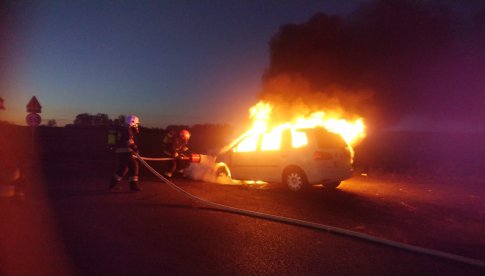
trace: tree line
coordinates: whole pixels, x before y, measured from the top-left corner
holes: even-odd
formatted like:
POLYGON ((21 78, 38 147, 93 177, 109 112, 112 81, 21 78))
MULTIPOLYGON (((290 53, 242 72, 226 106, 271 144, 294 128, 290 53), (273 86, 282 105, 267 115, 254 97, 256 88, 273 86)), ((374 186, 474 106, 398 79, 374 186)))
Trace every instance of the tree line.
POLYGON ((72 124, 67 124, 66 127, 106 127, 119 126, 123 124, 125 120, 125 115, 119 115, 116 119, 111 119, 108 115, 103 113, 99 113, 94 115, 87 113, 81 113, 76 116, 72 124))
MULTIPOLYGON (((146 128, 142 126, 139 128, 141 129, 139 141, 144 152, 151 153, 156 153, 161 149, 160 146, 162 139, 166 132, 171 129, 177 130, 186 129, 190 131, 192 135, 190 143, 191 150, 201 153, 206 153, 211 152, 224 146, 229 143, 233 133, 232 127, 226 124, 196 124, 191 126, 185 125, 170 125, 165 128, 146 128)), ((126 115, 120 115, 115 119, 110 119, 108 115, 101 113, 94 115, 83 113, 77 115, 72 124, 66 125, 67 128, 75 128, 108 129, 115 128, 122 125, 125 121, 126 115)))

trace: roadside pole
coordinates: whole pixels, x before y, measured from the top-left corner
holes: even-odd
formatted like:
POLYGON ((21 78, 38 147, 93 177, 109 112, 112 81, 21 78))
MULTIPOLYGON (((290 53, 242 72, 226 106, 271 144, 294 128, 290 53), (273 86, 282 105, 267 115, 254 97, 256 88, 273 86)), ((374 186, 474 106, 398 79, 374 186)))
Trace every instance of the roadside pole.
POLYGON ((41 106, 39 102, 35 96, 33 96, 26 106, 27 108, 27 112, 30 113, 26 116, 26 120, 27 124, 31 127, 31 151, 33 157, 35 154, 35 131, 36 127, 40 125, 41 121, 41 116, 37 113, 41 113, 41 106))

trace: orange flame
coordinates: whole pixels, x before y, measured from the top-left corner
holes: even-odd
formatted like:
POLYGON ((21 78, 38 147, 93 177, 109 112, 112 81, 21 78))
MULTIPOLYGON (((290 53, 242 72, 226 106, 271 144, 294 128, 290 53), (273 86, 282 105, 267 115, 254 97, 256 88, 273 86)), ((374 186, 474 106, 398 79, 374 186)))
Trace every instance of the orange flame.
POLYGON ((292 146, 296 149, 307 144, 306 137, 302 134, 300 138, 296 129, 322 127, 331 132, 341 135, 353 153, 352 148, 365 138, 366 134, 363 118, 359 118, 352 120, 348 120, 338 115, 338 112, 332 112, 316 111, 307 116, 299 116, 288 122, 272 125, 271 118, 271 113, 273 110, 273 106, 267 102, 260 101, 250 109, 250 117, 253 122, 253 127, 237 139, 225 149, 231 148, 243 139, 246 139, 238 145, 233 151, 241 152, 254 150, 257 146, 259 134, 262 134, 261 150, 278 150, 280 143, 283 130, 291 129, 294 138, 292 146))

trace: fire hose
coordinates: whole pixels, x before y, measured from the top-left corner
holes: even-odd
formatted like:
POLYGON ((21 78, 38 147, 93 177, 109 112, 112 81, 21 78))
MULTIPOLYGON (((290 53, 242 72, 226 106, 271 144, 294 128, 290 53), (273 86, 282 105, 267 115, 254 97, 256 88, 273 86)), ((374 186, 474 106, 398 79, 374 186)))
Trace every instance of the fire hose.
POLYGON ((146 157, 142 157, 137 154, 135 157, 141 160, 152 161, 164 161, 179 160, 188 161, 192 163, 200 163, 201 159, 201 155, 199 154, 192 154, 188 156, 172 157, 152 158, 146 157))
MULTIPOLYGON (((200 198, 189 193, 173 183, 173 182, 163 176, 150 166, 145 160, 152 161, 164 161, 173 160, 177 158, 151 158, 141 157, 137 152, 136 156, 147 169, 173 189, 189 198, 194 202, 218 210, 269 220, 320 230, 360 239, 392 247, 426 255, 437 257, 476 266, 485 268, 485 262, 480 260, 466 257, 442 251, 430 249, 394 241, 380 238, 363 233, 327 225, 286 217, 268 214, 229 206, 213 202, 200 198)), ((185 158, 194 163, 200 163, 200 155, 193 155, 185 158)))

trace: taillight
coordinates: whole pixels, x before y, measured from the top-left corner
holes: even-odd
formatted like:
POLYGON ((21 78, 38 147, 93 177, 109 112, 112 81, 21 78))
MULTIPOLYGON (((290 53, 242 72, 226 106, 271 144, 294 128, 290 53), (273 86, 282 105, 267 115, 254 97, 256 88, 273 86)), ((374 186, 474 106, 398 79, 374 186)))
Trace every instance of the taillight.
POLYGON ((332 159, 332 154, 328 152, 326 152, 316 151, 315 153, 314 151, 313 158, 315 160, 328 160, 332 159))

